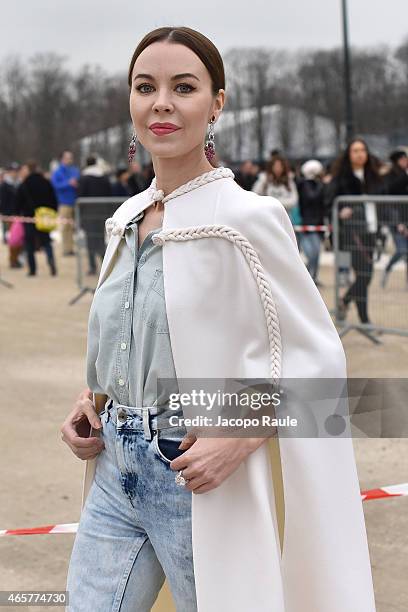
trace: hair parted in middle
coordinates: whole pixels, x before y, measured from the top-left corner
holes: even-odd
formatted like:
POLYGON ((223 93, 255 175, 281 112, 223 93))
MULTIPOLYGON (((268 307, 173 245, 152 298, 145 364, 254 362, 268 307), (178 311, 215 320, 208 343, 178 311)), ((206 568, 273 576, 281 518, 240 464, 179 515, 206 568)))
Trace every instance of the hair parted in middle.
POLYGON ((132 74, 135 62, 142 51, 155 42, 164 41, 176 44, 181 44, 192 50, 201 60, 206 67, 211 77, 213 95, 216 95, 220 89, 225 89, 225 74, 223 61, 219 52, 215 45, 205 36, 201 33, 188 27, 182 26, 177 27, 160 27, 146 34, 136 47, 131 60, 128 73, 128 82, 130 89, 132 85, 132 74))
POLYGON ((362 137, 356 136, 349 141, 345 149, 333 163, 331 169, 333 177, 349 177, 353 175, 350 152, 352 147, 355 143, 361 143, 366 150, 367 158, 364 168, 364 173, 365 181, 368 186, 372 186, 379 182, 379 164, 377 159, 370 151, 367 142, 362 137))

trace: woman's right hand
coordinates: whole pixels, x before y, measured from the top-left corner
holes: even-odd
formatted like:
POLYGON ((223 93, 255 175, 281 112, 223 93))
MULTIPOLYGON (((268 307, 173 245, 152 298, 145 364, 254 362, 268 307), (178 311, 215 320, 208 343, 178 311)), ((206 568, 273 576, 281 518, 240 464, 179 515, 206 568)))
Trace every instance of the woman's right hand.
POLYGON ((96 429, 101 429, 102 425, 92 400, 92 391, 86 388, 79 396, 75 404, 73 409, 64 422, 60 430, 62 439, 71 449, 76 456, 83 460, 94 458, 102 451, 105 445, 98 435, 89 437, 90 429, 91 426, 96 429))

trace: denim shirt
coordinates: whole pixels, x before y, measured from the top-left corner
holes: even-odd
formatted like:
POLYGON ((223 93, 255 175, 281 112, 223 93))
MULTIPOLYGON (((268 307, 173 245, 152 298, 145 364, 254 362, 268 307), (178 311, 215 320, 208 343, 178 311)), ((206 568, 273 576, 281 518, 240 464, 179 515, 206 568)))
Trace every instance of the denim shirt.
POLYGON ((138 222, 144 215, 143 210, 125 228, 124 236, 119 245, 115 263, 108 277, 95 293, 89 314, 87 353, 87 384, 94 393, 105 394, 118 403, 133 407, 152 406, 165 406, 168 402, 169 393, 178 393, 178 388, 171 348, 165 302, 163 281, 162 246, 153 244, 152 238, 161 228, 149 232, 139 250, 138 239, 138 222), (172 378, 171 382, 157 390, 157 377, 172 378))

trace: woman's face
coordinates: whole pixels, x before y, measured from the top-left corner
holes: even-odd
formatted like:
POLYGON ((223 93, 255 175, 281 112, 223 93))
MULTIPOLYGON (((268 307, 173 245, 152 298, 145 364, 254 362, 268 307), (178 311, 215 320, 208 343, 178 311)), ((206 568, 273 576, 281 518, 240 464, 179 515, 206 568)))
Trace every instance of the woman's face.
POLYGON ((279 178, 282 176, 284 169, 281 161, 280 160, 276 160, 272 166, 272 171, 277 178, 279 178))
POLYGON ((203 145, 209 121, 213 115, 218 118, 224 104, 224 90, 220 89, 217 96, 213 96, 211 80, 208 70, 196 54, 184 45, 160 41, 152 44, 143 51, 136 60, 132 73, 132 84, 130 96, 130 111, 133 125, 139 141, 154 157, 170 158, 184 155, 199 147, 204 155, 203 145), (179 128, 174 131, 155 133, 149 128, 154 123, 170 123, 179 128))
POLYGON ((357 141, 352 144, 350 148, 350 162, 353 168, 363 168, 367 161, 368 157, 366 147, 363 142, 357 141))
POLYGON ((30 172, 28 166, 25 164, 21 166, 19 173, 19 177, 22 182, 24 180, 29 176, 30 172))

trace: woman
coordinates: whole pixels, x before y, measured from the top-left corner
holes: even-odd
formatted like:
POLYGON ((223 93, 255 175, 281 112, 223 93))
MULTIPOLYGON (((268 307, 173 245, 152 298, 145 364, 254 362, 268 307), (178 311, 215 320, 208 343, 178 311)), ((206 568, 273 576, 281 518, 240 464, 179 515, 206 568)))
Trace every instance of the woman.
MULTIPOLYGON (((107 222, 109 239, 90 314, 87 363, 88 389, 83 392, 61 428, 63 439, 78 457, 87 460, 82 513, 72 553, 67 583, 71 612, 94 610, 149 611, 166 577, 178 612, 235 612, 374 611, 371 576, 363 514, 351 440, 281 439, 278 448, 269 431, 250 435, 223 428, 219 436, 211 435, 211 425, 201 434, 181 421, 190 408, 172 404, 175 395, 200 385, 228 387, 247 379, 272 380, 275 388, 284 377, 345 377, 344 350, 327 310, 298 253, 292 227, 283 206, 276 200, 241 189, 229 168, 213 168, 209 162, 214 152, 214 126, 225 104, 225 83, 222 59, 212 42, 200 33, 187 27, 162 27, 147 34, 137 46, 129 68, 130 111, 137 140, 151 153, 155 175, 149 188, 126 201, 107 222), (94 403, 103 404, 99 417, 94 403), (281 512, 283 496, 285 537, 281 512), (283 473, 283 491, 278 488, 283 473)), ((168 612, 172 605, 161 597, 153 609, 168 612)), ((200 415, 212 415, 206 404, 200 415)), ((134 154, 134 137, 129 152, 134 154)))
MULTIPOLYGON (((38 164, 34 160, 30 160, 21 169, 20 173, 22 181, 17 190, 16 197, 16 214, 27 217, 34 217, 35 209, 42 206, 57 210, 57 199, 52 184, 43 175, 39 170, 38 164)), ((26 276, 35 276, 37 269, 35 255, 36 250, 43 248, 46 254, 51 276, 56 276, 57 272, 50 233, 37 230, 33 223, 24 223, 25 239, 25 246, 29 270, 26 276)))
POLYGON ((265 172, 261 172, 257 180, 253 186, 252 191, 260 195, 266 195, 279 199, 288 213, 295 207, 298 201, 298 194, 295 181, 290 175, 290 169, 287 160, 278 154, 275 154, 267 164, 265 172))
MULTIPOLYGON (((344 203, 339 205, 340 233, 340 249, 351 253, 351 263, 355 276, 354 281, 340 300, 338 304, 339 319, 345 319, 351 301, 355 301, 360 321, 364 324, 371 324, 368 314, 368 289, 373 273, 373 256, 378 228, 377 206, 371 202, 366 202, 351 205, 344 203)), ((376 161, 370 153, 367 145, 360 137, 351 141, 344 152, 335 163, 333 169, 333 178, 328 191, 328 198, 331 204, 337 196, 348 195, 352 196, 366 194, 379 195, 385 192, 384 184, 379 174, 376 161)))

